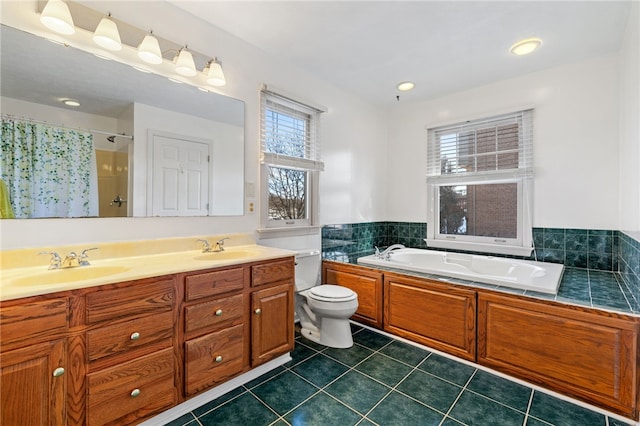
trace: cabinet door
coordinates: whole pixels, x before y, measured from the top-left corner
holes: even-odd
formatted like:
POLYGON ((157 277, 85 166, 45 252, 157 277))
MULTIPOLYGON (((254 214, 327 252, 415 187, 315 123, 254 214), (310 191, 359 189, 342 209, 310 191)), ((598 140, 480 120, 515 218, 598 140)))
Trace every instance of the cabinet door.
POLYGON ((251 333, 252 366, 256 366, 292 350, 294 346, 294 319, 293 286, 286 284, 252 292, 251 333))
POLYGON ((619 413, 636 418, 637 362, 634 356, 638 343, 638 320, 617 318, 604 314, 532 302, 510 298, 498 295, 481 293, 478 298, 478 363, 483 364, 587 400, 592 403, 605 406, 619 413))
POLYGON ((476 292, 427 280, 408 278, 398 274, 384 273, 384 287, 385 309, 384 330, 474 362, 476 354, 476 292))
POLYGON ((351 319, 379 328, 383 327, 382 316, 383 307, 382 302, 383 294, 382 285, 383 281, 381 272, 375 271, 369 269, 356 267, 349 265, 342 265, 325 262, 323 265, 323 283, 339 285, 350 289, 358 294, 358 309, 351 319))
POLYGON ((64 369, 66 361, 66 343, 64 339, 25 347, 4 353, 0 357, 1 372, 0 381, 1 397, 0 424, 16 426, 46 426, 66 424, 66 377, 64 369))

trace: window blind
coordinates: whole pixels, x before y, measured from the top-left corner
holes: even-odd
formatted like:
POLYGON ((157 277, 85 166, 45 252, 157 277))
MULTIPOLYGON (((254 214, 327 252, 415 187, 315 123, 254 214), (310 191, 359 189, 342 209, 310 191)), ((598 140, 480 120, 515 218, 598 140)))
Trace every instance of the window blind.
POLYGON ((532 109, 494 117, 428 129, 427 172, 427 177, 481 174, 519 170, 529 174, 533 165, 533 151, 532 109))
POLYGON ((320 154, 320 110, 264 89, 261 93, 261 163, 266 164, 278 165, 295 169, 319 171, 325 169, 320 154))

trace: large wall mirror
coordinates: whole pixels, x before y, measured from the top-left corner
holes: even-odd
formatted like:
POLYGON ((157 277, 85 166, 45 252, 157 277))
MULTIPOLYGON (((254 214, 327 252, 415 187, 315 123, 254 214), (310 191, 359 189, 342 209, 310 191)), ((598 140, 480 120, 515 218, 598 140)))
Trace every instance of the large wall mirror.
MULTIPOLYGON (((72 165, 62 165, 51 160, 49 168, 66 169, 81 164, 95 164, 96 187, 89 190, 93 209, 88 213, 56 213, 52 210, 36 212, 28 217, 220 216, 243 215, 244 208, 244 102, 218 94, 202 92, 192 86, 172 82, 163 76, 141 72, 125 64, 99 58, 90 53, 48 41, 35 35, 2 24, 1 29, 0 88, 3 129, 3 161, 16 165, 18 160, 8 160, 9 140, 25 136, 21 123, 41 125, 44 129, 36 130, 36 139, 43 133, 52 132, 59 138, 81 138, 89 132, 94 152, 70 149, 58 155, 66 158, 72 165), (61 99, 75 99, 81 104, 77 107, 64 105, 61 99)), ((13 179, 29 180, 29 176, 14 176, 13 179)), ((15 188, 6 188, 5 194, 15 192, 15 188)), ((65 198, 66 188, 56 198, 65 198)))

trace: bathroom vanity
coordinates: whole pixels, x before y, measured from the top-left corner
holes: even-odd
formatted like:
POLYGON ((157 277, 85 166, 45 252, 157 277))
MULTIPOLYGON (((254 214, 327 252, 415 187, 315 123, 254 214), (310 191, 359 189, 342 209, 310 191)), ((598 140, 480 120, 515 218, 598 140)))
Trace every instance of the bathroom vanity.
POLYGON ((174 272, 143 278, 85 287, 79 282, 71 289, 5 300, 0 304, 2 406, 0 424, 79 425, 135 424, 292 350, 294 341, 293 320, 294 256, 283 250, 262 248, 239 261, 229 260, 192 263, 193 251, 164 265, 174 272))
POLYGON ((441 280, 419 274, 405 274, 394 271, 325 260, 323 264, 323 283, 348 286, 367 302, 353 318, 388 332, 582 400, 638 421, 640 403, 639 384, 639 345, 640 316, 587 307, 498 290, 468 282, 457 283, 452 279, 441 280), (383 318, 381 323, 373 318, 383 318))

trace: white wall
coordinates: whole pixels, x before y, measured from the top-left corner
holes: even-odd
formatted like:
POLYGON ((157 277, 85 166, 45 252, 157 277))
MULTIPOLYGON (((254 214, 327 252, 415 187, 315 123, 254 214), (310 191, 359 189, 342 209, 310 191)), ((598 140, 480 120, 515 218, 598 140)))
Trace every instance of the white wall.
POLYGON ((630 14, 620 54, 620 136, 619 200, 620 229, 633 235, 640 241, 640 3, 634 1, 630 14))
POLYGON ((426 220, 427 205, 425 175, 427 126, 456 122, 520 109, 529 106, 534 106, 534 162, 535 172, 533 225, 537 227, 551 227, 605 229, 618 229, 618 170, 619 166, 617 56, 611 55, 534 73, 419 103, 399 103, 390 109, 387 180, 388 220, 421 222, 426 220))
MULTIPOLYGON (((328 204, 320 206, 322 223, 377 220, 384 218, 385 201, 384 194, 384 148, 386 141, 386 129, 383 117, 378 110, 355 97, 329 84, 322 79, 299 70, 275 58, 167 3, 154 1, 126 2, 80 1, 86 6, 102 12, 108 10, 119 19, 144 30, 151 28, 160 37, 180 43, 187 42, 193 50, 217 57, 223 62, 227 83, 220 93, 245 101, 245 180, 256 184, 258 192, 259 146, 259 92, 264 82, 328 108, 328 112, 323 115, 322 137, 324 157, 327 167, 321 179, 321 198, 337 188, 346 188, 349 194, 348 204, 328 197, 328 204), (350 160, 333 165, 332 158, 343 156, 345 147, 349 147, 350 160)), ((0 222, 2 249, 56 245, 214 234, 254 232, 260 222, 257 208, 253 213, 236 217, 177 218, 157 218, 16 220, 0 222)), ((319 235, 314 238, 288 239, 281 241, 286 247, 299 248, 311 245, 319 248, 319 235)), ((278 245, 278 241, 271 241, 267 244, 278 245)))

